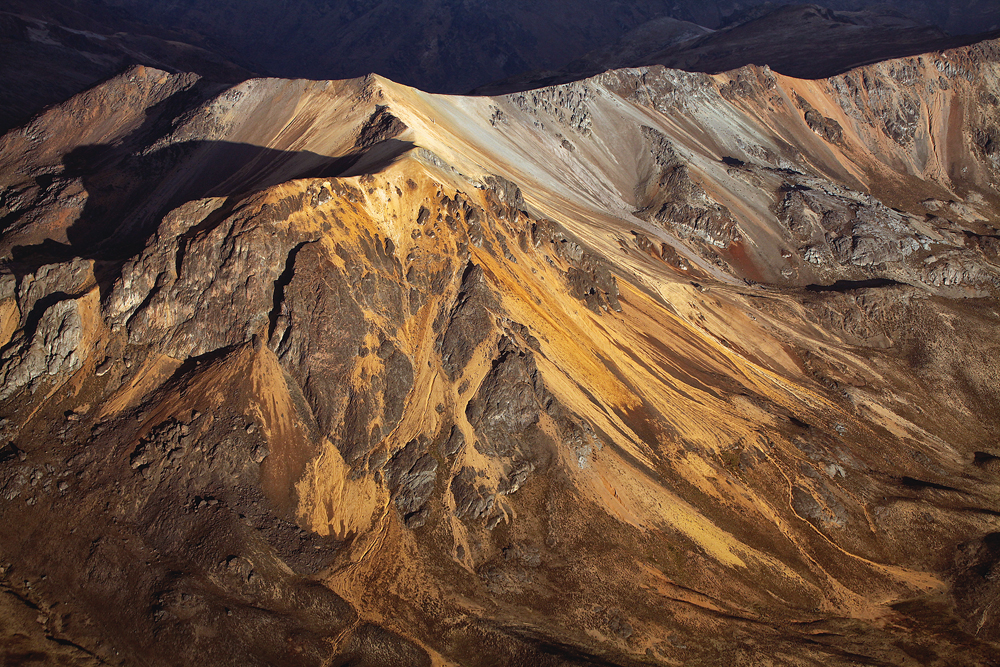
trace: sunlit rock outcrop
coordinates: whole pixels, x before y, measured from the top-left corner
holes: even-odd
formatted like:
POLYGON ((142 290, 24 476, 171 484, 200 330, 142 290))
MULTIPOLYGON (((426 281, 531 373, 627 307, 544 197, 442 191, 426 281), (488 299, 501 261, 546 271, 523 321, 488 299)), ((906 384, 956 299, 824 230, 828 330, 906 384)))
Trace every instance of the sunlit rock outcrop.
POLYGON ((223 88, 190 76, 137 67, 46 112, 1 138, 0 410, 0 550, 4 619, 24 650, 72 664, 761 664, 990 664, 1000 639, 997 611, 997 379, 1000 57, 996 41, 872 65, 826 80, 797 80, 755 66, 713 76, 654 67, 612 71, 580 82, 493 98, 435 96, 376 77, 334 83, 261 79, 223 88))

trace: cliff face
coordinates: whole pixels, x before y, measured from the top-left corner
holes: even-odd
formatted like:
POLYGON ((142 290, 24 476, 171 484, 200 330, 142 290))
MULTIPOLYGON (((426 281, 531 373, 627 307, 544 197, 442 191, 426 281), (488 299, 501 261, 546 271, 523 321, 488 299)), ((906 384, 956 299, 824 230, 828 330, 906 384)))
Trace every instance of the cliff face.
POLYGON ((375 77, 339 82, 252 80, 231 88, 139 67, 66 102, 0 139, 2 242, 0 388, 0 558, 5 656, 70 664, 913 664, 992 664, 1000 637, 996 597, 998 465, 997 296, 1000 273, 1000 43, 874 64, 828 80, 802 81, 752 67, 713 76, 653 68, 614 71, 577 83, 494 98, 437 97, 375 77))

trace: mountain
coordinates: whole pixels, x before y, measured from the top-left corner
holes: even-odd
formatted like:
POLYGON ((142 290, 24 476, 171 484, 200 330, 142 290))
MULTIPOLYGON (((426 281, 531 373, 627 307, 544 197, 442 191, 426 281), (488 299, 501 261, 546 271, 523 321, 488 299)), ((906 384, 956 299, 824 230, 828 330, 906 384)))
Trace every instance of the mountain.
MULTIPOLYGON (((760 7, 774 8, 794 3, 753 0, 483 0, 291 0, 279 3, 263 0, 103 0, 106 7, 128 11, 134 20, 196 35, 239 55, 248 69, 289 78, 350 78, 373 72, 431 92, 460 93, 531 70, 553 70, 611 44, 633 29, 656 19, 670 18, 716 29, 746 20, 760 7)), ((1000 30, 1000 7, 990 0, 891 0, 876 4, 883 10, 893 10, 921 25, 932 25, 952 35, 1000 30)), ((872 8, 871 0, 826 0, 817 4, 834 10, 859 11, 872 8)), ((780 41, 794 42, 803 36, 787 33, 780 41)), ((925 44, 924 51, 945 47, 925 44)))
MULTIPOLYGON (((814 4, 840 12, 857 12, 861 11, 894 12, 901 16, 922 24, 935 26, 951 35, 971 34, 1000 29, 1000 11, 991 0, 885 0, 877 3, 867 0, 823 0, 814 4)), ((702 2, 694 2, 690 0, 675 0, 666 14, 674 18, 692 22, 714 29, 724 28, 759 18, 779 8, 801 4, 801 0, 709 0, 702 2)))
POLYGON ((613 68, 655 63, 696 71, 720 72, 754 62, 793 76, 825 77, 867 62, 969 44, 975 39, 942 40, 943 34, 978 33, 1000 29, 1000 6, 987 0, 928 0, 883 2, 874 7, 866 0, 825 0, 819 4, 839 11, 835 19, 814 6, 812 16, 780 3, 751 0, 652 0, 608 2, 604 0, 428 0, 415 3, 401 0, 228 0, 8 0, 0 12, 0 133, 28 121, 36 113, 140 63, 174 73, 191 71, 216 82, 235 83, 256 75, 341 80, 373 73, 432 92, 496 94, 581 79, 613 68), (692 43, 684 38, 704 36, 692 43))
POLYGON ((216 81, 235 83, 251 77, 253 72, 235 64, 220 53, 219 49, 196 36, 179 34, 162 28, 156 29, 130 20, 122 14, 96 4, 54 0, 9 0, 0 11, 0 131, 4 132, 27 121, 44 107, 59 103, 132 65, 141 63, 178 72, 193 71, 216 81))
POLYGON ((581 58, 566 66, 578 72, 591 71, 598 73, 617 68, 649 53, 676 44, 681 44, 714 31, 696 24, 667 17, 662 17, 643 24, 625 34, 613 43, 586 54, 581 58))
POLYGON ((778 8, 757 18, 705 36, 693 43, 674 45, 638 58, 635 64, 665 64, 687 70, 714 72, 724 71, 748 64, 765 64, 782 73, 799 78, 825 78, 857 66, 891 58, 945 48, 971 40, 949 39, 943 31, 927 25, 921 25, 900 14, 874 11, 837 12, 814 5, 798 5, 778 8))
POLYGON ((865 64, 937 50, 945 50, 983 40, 984 35, 951 37, 939 29, 883 8, 852 12, 833 11, 815 4, 790 6, 765 4, 734 17, 732 24, 714 31, 670 19, 652 21, 628 33, 614 43, 556 69, 525 72, 478 88, 473 92, 487 95, 502 94, 573 81, 596 75, 609 69, 658 65, 694 72, 720 73, 752 64, 769 66, 774 71, 797 78, 821 79, 833 76, 865 64))
POLYGON ((582 54, 620 35, 623 31, 669 12, 670 0, 578 0, 574 2, 553 2, 478 0, 429 0, 415 3, 404 0, 344 0, 336 2, 301 0, 277 3, 265 0, 208 2, 201 0, 107 0, 107 5, 120 8, 145 21, 202 34, 260 64, 264 71, 288 78, 345 78, 362 76, 372 71, 428 91, 458 93, 497 79, 542 66, 553 67, 564 63, 568 54, 582 54))
POLYGON ((496 97, 435 95, 376 76, 337 81, 252 79, 233 85, 139 65, 49 109, 0 138, 0 651, 8 664, 293 665, 993 665, 1000 647, 998 499, 1000 495, 1000 411, 996 351, 1000 346, 1000 40, 862 66, 822 80, 796 79, 757 65, 712 75, 650 66, 609 71, 581 81, 496 97))

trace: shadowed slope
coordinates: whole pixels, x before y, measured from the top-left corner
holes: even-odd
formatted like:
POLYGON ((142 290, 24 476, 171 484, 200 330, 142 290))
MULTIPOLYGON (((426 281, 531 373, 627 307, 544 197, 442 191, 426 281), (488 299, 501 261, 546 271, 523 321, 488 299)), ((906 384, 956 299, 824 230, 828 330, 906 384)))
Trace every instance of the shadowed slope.
POLYGON ((832 11, 816 5, 764 6, 743 19, 713 32, 667 20, 655 21, 623 36, 619 42, 586 55, 555 70, 527 72, 477 88, 474 94, 493 95, 517 92, 581 80, 611 69, 657 65, 692 72, 721 73, 749 65, 766 66, 786 76, 808 79, 822 79, 837 75, 859 66, 886 60, 963 46, 997 36, 996 28, 987 23, 980 28, 995 32, 950 37, 940 29, 894 12, 876 9, 853 12, 832 11))

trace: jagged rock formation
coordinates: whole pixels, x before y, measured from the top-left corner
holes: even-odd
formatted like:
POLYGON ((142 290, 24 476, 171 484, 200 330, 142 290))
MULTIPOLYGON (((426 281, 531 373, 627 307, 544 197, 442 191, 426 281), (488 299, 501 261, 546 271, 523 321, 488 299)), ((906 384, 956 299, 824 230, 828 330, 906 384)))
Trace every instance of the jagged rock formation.
POLYGON ((0 139, 0 334, 0 622, 5 660, 89 664, 476 665, 993 664, 1000 639, 997 593, 997 349, 1000 202, 996 131, 1000 124, 1000 43, 984 44, 872 65, 821 81, 795 80, 758 67, 709 76, 654 67, 609 72, 586 81, 495 98, 438 97, 376 77, 338 82, 253 80, 228 88, 185 75, 138 67, 43 114, 0 139))

